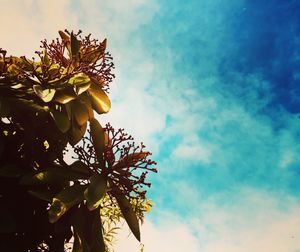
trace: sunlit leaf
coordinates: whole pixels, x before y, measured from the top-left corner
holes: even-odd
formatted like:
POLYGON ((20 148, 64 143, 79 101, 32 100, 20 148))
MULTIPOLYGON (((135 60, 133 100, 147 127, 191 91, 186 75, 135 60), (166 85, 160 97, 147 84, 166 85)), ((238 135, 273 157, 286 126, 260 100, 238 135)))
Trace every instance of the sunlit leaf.
POLYGON ((82 85, 90 83, 90 77, 83 73, 79 73, 81 74, 78 74, 72 77, 68 80, 68 84, 73 85, 82 85))
POLYGON ((116 193, 114 195, 117 201, 121 211, 129 227, 134 235, 139 242, 140 240, 140 234, 139 223, 136 215, 132 208, 131 204, 124 194, 123 194, 120 192, 116 193))
POLYGON ((91 101, 89 95, 85 94, 81 94, 83 95, 80 95, 80 99, 85 105, 88 111, 89 119, 90 119, 94 118, 94 114, 91 101))
POLYGON ((98 175, 94 175, 90 180, 90 183, 87 189, 85 190, 84 195, 84 196, 87 201, 87 206, 89 210, 93 210, 97 208, 100 205, 102 197, 104 196, 107 190, 107 182, 103 177, 103 176, 96 174, 98 175))
POLYGON ((65 104, 76 98, 77 98, 77 96, 73 89, 73 88, 69 87, 71 88, 66 88, 62 90, 57 91, 55 95, 54 100, 62 104, 65 104))
POLYGON ((96 84, 92 83, 92 84, 90 87, 88 92, 90 93, 93 107, 95 111, 99 114, 106 113, 110 110, 111 106, 111 103, 109 98, 105 92, 99 87, 96 84))
POLYGON ((50 223, 54 223, 55 222, 70 208, 75 205, 79 203, 83 200, 83 193, 86 188, 86 185, 76 185, 78 184, 71 186, 63 190, 54 197, 52 203, 48 212, 49 214, 49 219, 50 223))
POLYGON ((71 125, 70 121, 68 117, 65 113, 54 110, 52 110, 51 109, 50 114, 59 130, 64 133, 68 131, 71 125))
POLYGON ((76 101, 73 101, 71 105, 72 107, 72 113, 76 121, 80 126, 84 124, 88 121, 89 117, 88 111, 84 103, 83 103, 79 101, 75 100, 76 101))
POLYGON ((47 88, 45 89, 39 85, 35 85, 34 84, 33 89, 37 96, 41 98, 44 102, 50 102, 53 98, 56 92, 56 90, 55 89, 51 89, 47 88))
POLYGON ((90 127, 91 135, 93 143, 94 148, 96 153, 97 160, 98 160, 100 164, 103 164, 103 153, 105 145, 105 139, 104 130, 98 121, 94 118, 90 120, 90 127))
POLYGON ((83 93, 89 89, 91 84, 91 82, 86 82, 88 83, 79 84, 75 86, 75 91, 77 95, 79 95, 83 93))

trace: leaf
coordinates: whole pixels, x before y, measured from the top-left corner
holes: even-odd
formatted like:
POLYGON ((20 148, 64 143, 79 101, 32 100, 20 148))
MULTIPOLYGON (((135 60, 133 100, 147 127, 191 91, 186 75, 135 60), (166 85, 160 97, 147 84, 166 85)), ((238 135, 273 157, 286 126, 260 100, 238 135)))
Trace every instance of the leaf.
POLYGON ((88 91, 91 96, 92 104, 95 111, 99 114, 106 113, 110 110, 111 106, 111 103, 106 93, 99 87, 96 84, 92 83, 88 91))
POLYGON ((78 73, 80 74, 77 74, 73 76, 68 80, 68 84, 73 85, 82 85, 86 84, 91 83, 89 76, 87 76, 87 75, 83 73, 78 73))
POLYGON ((72 107, 72 112, 75 119, 79 126, 83 125, 84 124, 88 121, 89 117, 88 111, 84 103, 83 103, 79 101, 75 100, 76 101, 73 101, 71 105, 72 107))
POLYGON ((81 96, 80 94, 80 99, 85 105, 88 111, 89 116, 89 120, 90 119, 94 118, 94 114, 91 101, 89 96, 86 94, 82 94, 81 96))
POLYGON ((83 193, 86 188, 86 185, 76 185, 78 184, 71 186, 66 188, 59 193, 54 197, 51 205, 48 212, 49 214, 49 219, 50 223, 54 223, 70 208, 75 205, 79 203, 83 200, 83 193))
POLYGON ((86 82, 88 83, 79 84, 75 86, 75 92, 78 96, 79 95, 83 93, 89 89, 91 84, 91 82, 86 82))
POLYGON ((59 34, 63 41, 66 42, 70 40, 69 36, 65 33, 63 31, 59 31, 59 34))
POLYGON ((75 37, 72 31, 71 33, 71 37, 70 35, 71 43, 71 51, 73 56, 78 57, 78 54, 80 46, 79 42, 76 37, 76 35, 75 37))
POLYGON ((73 88, 69 87, 71 88, 66 88, 62 90, 58 90, 54 98, 55 101, 61 103, 61 104, 65 104, 77 98, 77 96, 73 89, 73 88))
POLYGON ((122 213, 129 227, 134 235, 139 242, 140 240, 140 234, 139 223, 136 215, 132 208, 131 204, 124 194, 123 194, 120 192, 116 193, 115 192, 114 196, 116 199, 122 213))
POLYGON ((89 186, 88 187, 85 191, 84 193, 84 197, 87 201, 87 206, 90 211, 96 209, 100 205, 101 201, 101 200, 106 193, 107 189, 107 182, 103 177, 103 176, 97 174, 92 177, 91 177, 89 186))
POLYGON ((103 155, 105 144, 105 139, 104 130, 98 121, 94 118, 90 120, 90 128, 92 140, 98 162, 102 165, 104 164, 103 155))
POLYGON ((84 204, 81 204, 79 208, 75 212, 72 216, 70 220, 73 227, 75 231, 78 235, 80 239, 82 244, 87 250, 82 251, 99 252, 105 252, 105 246, 103 238, 102 230, 102 226, 100 214, 100 210, 98 209, 93 211, 89 211, 84 204))
POLYGON ((149 152, 136 152, 138 153, 133 153, 129 154, 118 161, 113 167, 114 170, 117 170, 130 167, 137 163, 138 162, 142 160, 150 154, 149 152))
POLYGON ((43 100, 43 101, 47 103, 51 101, 53 98, 56 92, 56 90, 55 89, 51 89, 47 88, 45 89, 39 85, 33 85, 33 89, 37 96, 43 100))
POLYGON ((71 181, 75 181, 79 179, 87 179, 88 177, 87 175, 74 171, 69 170, 64 168, 58 168, 52 167, 39 172, 32 172, 28 173, 21 178, 20 183, 22 185, 32 185, 53 184, 59 184, 63 182, 71 181))
POLYGON ((59 130, 63 133, 66 133, 69 129, 71 125, 71 123, 68 117, 65 113, 54 110, 52 110, 51 109, 50 114, 59 130))
POLYGON ((0 117, 7 117, 9 115, 10 111, 11 110, 9 105, 7 101, 3 99, 1 99, 0 102, 0 117))
POLYGON ((40 190, 36 189, 38 190, 29 190, 28 193, 37 198, 48 202, 51 202, 54 196, 53 192, 49 190, 45 189, 38 189, 40 190))
POLYGON ((73 171, 87 175, 87 176, 90 175, 90 171, 88 166, 82 162, 78 160, 76 161, 69 166, 69 168, 73 171))
POLYGON ((72 146, 76 145, 83 137, 86 131, 87 125, 87 123, 86 123, 81 126, 77 125, 73 123, 73 124, 69 132, 69 141, 72 146))
POLYGON ((17 164, 6 164, 1 167, 0 168, 0 177, 10 178, 14 178, 21 177, 24 173, 24 168, 17 164))

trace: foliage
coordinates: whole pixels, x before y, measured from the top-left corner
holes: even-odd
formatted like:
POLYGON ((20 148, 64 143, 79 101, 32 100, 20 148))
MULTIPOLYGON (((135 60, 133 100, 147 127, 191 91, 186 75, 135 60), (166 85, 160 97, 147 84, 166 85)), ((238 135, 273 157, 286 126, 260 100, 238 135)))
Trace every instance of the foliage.
POLYGON ((116 130, 109 124, 103 127, 96 118, 94 111, 98 114, 108 113, 111 105, 108 95, 109 85, 115 76, 111 73, 114 67, 111 56, 106 50, 106 39, 101 42, 88 36, 82 37, 80 33, 58 31, 61 38, 49 42, 45 40, 41 42, 41 50, 36 52, 39 60, 23 57, 7 56, 4 50, 0 51, 0 219, 0 251, 65 251, 66 244, 73 238, 72 252, 95 252, 107 251, 121 220, 125 219, 135 237, 140 240, 139 222, 143 220, 144 214, 152 205, 147 199, 145 188, 151 185, 144 180, 149 171, 156 172, 155 162, 148 158, 152 154, 146 151, 143 144, 135 146, 132 136, 125 133, 123 129, 116 130), (68 143, 76 154, 73 163, 69 164, 65 162, 68 143))

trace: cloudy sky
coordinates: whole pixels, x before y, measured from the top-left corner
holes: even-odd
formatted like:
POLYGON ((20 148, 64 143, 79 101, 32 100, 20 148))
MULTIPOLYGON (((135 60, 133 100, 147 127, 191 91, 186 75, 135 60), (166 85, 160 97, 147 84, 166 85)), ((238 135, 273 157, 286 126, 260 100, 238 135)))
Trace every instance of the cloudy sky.
MULTIPOLYGON (((142 241, 145 246, 145 252, 185 252, 300 252, 300 39, 300 2, 296 0, 185 0, 73 0, 18 0, 12 1, 0 0, 0 46, 15 55, 32 55, 43 38, 56 38, 58 29, 83 30, 84 34, 92 33, 93 37, 108 40, 108 48, 114 57, 116 78, 111 87, 112 111, 102 121, 111 121, 115 127, 123 127, 139 141, 144 141, 158 163, 159 173, 151 177, 152 185, 149 195, 155 205, 142 228, 142 241)), ((138 252, 139 245, 131 236, 127 239, 127 229, 117 244, 117 252, 138 252)))

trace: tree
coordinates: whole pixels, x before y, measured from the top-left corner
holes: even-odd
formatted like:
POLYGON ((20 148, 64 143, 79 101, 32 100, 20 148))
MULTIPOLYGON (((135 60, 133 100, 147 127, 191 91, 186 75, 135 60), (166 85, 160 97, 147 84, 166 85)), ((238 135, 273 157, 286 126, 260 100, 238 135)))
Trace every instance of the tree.
POLYGON ((89 35, 83 37, 80 31, 76 33, 59 31, 60 37, 49 43, 45 40, 41 42, 41 50, 36 52, 38 60, 23 57, 7 56, 5 50, 0 49, 0 225, 0 251, 56 251, 65 251, 69 241, 73 239, 72 252, 95 252, 109 251, 110 242, 121 219, 125 219, 135 237, 140 240, 139 222, 143 220, 144 214, 152 205, 147 199, 145 188, 151 185, 145 181, 148 171, 157 172, 153 167, 156 163, 148 157, 152 154, 145 150, 145 145, 135 145, 133 138, 121 129, 116 130, 109 124, 102 126, 95 116, 95 112, 100 115, 109 111, 111 105, 108 95, 109 85, 114 77, 112 71, 114 67, 111 56, 106 50, 106 39, 100 42, 89 35), (70 149, 76 154, 72 163, 68 163, 64 160, 70 149))

